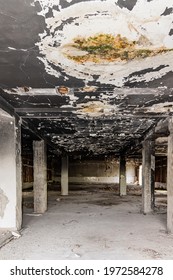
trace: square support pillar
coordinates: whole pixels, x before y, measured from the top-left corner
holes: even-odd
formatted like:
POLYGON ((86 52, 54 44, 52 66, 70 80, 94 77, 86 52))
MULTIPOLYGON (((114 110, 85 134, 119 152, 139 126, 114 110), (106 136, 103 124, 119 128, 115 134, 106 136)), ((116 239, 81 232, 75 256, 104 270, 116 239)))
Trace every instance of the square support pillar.
POLYGON ((34 212, 37 213, 44 213, 47 209, 47 156, 46 145, 44 140, 40 140, 42 141, 34 141, 33 144, 33 152, 34 180, 34 186, 33 184, 34 192, 34 212))
POLYGON ((125 196, 127 193, 126 176, 126 163, 125 156, 121 155, 119 159, 119 184, 120 192, 120 196, 125 196))
POLYGON ((68 183, 68 156, 62 156, 61 171, 61 195, 68 195, 69 184, 68 183))
POLYGON ((150 213, 154 207, 154 195, 155 175, 155 155, 154 157, 155 151, 155 143, 153 140, 149 139, 145 140, 144 140, 143 144, 142 157, 142 210, 144 214, 150 213))
POLYGON ((171 118, 169 122, 169 128, 170 134, 168 137, 168 142, 167 159, 167 229, 169 233, 173 233, 173 118, 171 118))
POLYGON ((20 230, 22 222, 22 175, 21 152, 21 129, 20 120, 7 114, 5 111, 0 110, 0 228, 9 229, 15 229, 20 230))
POLYGON ((154 209, 155 205, 155 141, 151 141, 151 208, 154 209))

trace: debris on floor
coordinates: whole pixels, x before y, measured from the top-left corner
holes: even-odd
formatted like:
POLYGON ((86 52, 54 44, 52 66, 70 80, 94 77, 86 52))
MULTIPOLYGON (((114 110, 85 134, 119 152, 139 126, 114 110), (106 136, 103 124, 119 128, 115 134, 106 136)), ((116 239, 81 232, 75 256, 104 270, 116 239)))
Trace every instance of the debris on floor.
POLYGON ((11 232, 14 237, 16 238, 20 238, 21 236, 21 234, 17 231, 13 231, 11 232))
POLYGON ((36 217, 41 216, 42 216, 42 214, 32 213, 25 213, 25 215, 30 216, 36 217))
POLYGON ((82 256, 79 254, 75 253, 75 257, 80 258, 82 256))

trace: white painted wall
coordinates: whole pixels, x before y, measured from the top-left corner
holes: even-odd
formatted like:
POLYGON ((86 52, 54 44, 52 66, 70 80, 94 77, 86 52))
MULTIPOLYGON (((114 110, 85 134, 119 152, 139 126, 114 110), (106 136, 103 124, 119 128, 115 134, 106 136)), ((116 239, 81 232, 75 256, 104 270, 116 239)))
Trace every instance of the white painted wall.
POLYGON ((140 165, 139 168, 139 185, 142 186, 142 165, 140 165))
POLYGON ((135 167, 134 163, 130 162, 127 162, 126 167, 126 180, 127 184, 134 184, 136 180, 135 175, 135 167))
POLYGON ((19 172, 17 165, 16 159, 20 150, 16 149, 16 135, 17 135, 15 123, 15 119, 7 114, 0 110, 0 228, 6 228, 15 229, 20 227, 21 221, 21 207, 20 203, 22 198, 18 196, 21 194, 21 180, 20 175, 21 169, 19 172))

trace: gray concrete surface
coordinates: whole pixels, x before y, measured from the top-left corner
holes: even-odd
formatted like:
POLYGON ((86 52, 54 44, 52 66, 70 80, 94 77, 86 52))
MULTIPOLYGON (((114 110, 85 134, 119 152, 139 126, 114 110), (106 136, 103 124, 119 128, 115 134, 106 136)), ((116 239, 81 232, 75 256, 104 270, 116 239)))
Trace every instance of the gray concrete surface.
POLYGON ((141 214, 141 197, 136 193, 121 198, 109 187, 93 189, 88 187, 86 190, 70 191, 69 196, 62 197, 59 192, 49 191, 48 210, 45 214, 38 216, 32 216, 33 210, 33 196, 32 192, 26 192, 23 199, 24 207, 24 213, 22 237, 14 240, 3 247, 0 251, 0 259, 77 259, 161 259, 173 259, 173 236, 166 233, 166 196, 165 192, 158 192, 156 198, 157 207, 154 213, 146 215, 141 214))
POLYGON ((13 236, 11 231, 4 230, 0 230, 0 248, 2 248, 2 247, 13 239, 13 236))
POLYGON ((34 172, 33 170, 34 176, 34 182, 33 186, 34 192, 34 212, 39 213, 44 213, 47 209, 47 152, 46 145, 44 140, 40 140, 42 141, 35 141, 33 142, 34 162, 34 172))

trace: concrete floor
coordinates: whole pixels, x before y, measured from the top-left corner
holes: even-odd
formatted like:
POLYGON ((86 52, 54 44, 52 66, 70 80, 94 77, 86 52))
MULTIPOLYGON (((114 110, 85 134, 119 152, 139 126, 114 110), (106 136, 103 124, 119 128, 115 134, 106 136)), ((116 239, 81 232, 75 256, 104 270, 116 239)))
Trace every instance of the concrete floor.
POLYGON ((32 216, 33 210, 33 192, 25 192, 23 201, 24 205, 23 228, 21 237, 12 241, 0 249, 0 259, 76 259, 143 259, 173 259, 173 235, 166 234, 166 194, 163 192, 157 192, 156 199, 156 209, 153 214, 147 215, 140 214, 141 204, 141 196, 136 192, 129 194, 125 197, 120 198, 111 187, 100 188, 96 187, 81 190, 71 191, 69 196, 65 197, 60 197, 60 192, 54 191, 49 192, 49 200, 48 210, 44 215, 36 216, 32 216))

